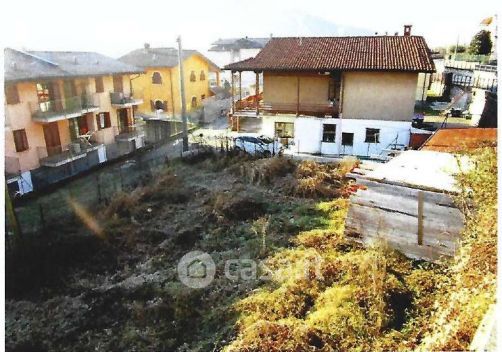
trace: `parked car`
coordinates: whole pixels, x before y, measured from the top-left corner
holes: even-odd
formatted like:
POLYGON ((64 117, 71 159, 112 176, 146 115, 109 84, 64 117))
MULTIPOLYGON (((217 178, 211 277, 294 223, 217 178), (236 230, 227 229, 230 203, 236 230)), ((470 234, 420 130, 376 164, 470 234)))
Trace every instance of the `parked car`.
POLYGON ((262 135, 242 135, 234 138, 234 148, 237 150, 241 150, 250 154, 261 154, 266 157, 277 154, 281 154, 283 151, 283 147, 281 143, 269 137, 262 135))

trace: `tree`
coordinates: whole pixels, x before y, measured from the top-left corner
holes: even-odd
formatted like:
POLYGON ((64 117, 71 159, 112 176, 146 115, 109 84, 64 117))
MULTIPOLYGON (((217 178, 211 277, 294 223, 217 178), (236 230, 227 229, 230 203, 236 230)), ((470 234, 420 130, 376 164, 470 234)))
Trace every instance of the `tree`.
POLYGON ((477 55, 487 55, 491 53, 492 45, 493 45, 490 36, 490 31, 482 30, 476 34, 471 41, 469 48, 469 53, 477 55))

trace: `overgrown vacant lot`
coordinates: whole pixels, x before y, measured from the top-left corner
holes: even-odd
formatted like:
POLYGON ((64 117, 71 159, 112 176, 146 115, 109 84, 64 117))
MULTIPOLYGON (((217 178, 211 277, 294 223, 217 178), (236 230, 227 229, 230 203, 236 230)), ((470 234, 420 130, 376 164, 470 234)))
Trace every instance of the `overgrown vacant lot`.
MULTIPOLYGON (((466 327, 459 338, 443 340, 434 345, 429 341, 439 341, 441 311, 434 302, 443 302, 450 289, 459 289, 459 269, 448 270, 448 263, 437 265, 411 261, 381 245, 367 249, 344 240, 343 229, 350 186, 343 176, 351 164, 345 163, 338 167, 305 162, 298 164, 283 158, 252 160, 235 157, 208 157, 167 166, 160 176, 129 193, 119 194, 103 209, 85 209, 73 204, 79 215, 48 230, 45 237, 34 240, 7 254, 6 344, 9 351, 218 351, 301 351, 406 350, 423 347, 466 347, 479 319, 466 327), (216 279, 204 289, 191 289, 179 282, 176 269, 179 259, 192 249, 210 253, 217 266, 216 279), (253 259, 261 262, 256 280, 230 279, 223 274, 226 259, 253 259)), ((447 318, 463 319, 465 313, 457 307, 447 318)), ((489 293, 481 303, 484 308, 492 299, 489 293)), ((458 304, 468 307, 473 295, 458 304)))

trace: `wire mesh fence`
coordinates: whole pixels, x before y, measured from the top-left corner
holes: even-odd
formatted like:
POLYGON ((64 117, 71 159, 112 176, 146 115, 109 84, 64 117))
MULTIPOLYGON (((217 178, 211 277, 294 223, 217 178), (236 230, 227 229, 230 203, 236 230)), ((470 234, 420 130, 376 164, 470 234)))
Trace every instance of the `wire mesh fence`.
MULTIPOLYGON (((150 153, 138 154, 118 163, 106 166, 91 173, 70 181, 56 189, 32 199, 20 200, 15 208, 23 235, 43 235, 44 231, 74 217, 74 205, 80 206, 93 212, 107 204, 118 192, 130 192, 139 185, 146 184, 166 167, 166 162, 170 159, 168 155, 174 156, 181 154, 181 143, 173 143, 167 148, 150 153)), ((10 225, 6 222, 6 230, 9 234, 10 225)))

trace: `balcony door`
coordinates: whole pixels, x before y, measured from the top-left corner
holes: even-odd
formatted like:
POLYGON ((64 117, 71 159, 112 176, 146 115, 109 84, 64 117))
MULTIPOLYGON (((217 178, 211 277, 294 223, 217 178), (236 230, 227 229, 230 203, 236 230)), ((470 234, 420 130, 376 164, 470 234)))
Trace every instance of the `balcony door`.
POLYGON ((79 103, 78 101, 76 88, 75 81, 71 80, 67 80, 65 81, 64 82, 64 95, 65 99, 64 99, 66 107, 67 110, 72 112, 78 110, 79 108, 79 103))
POLYGON ((52 123, 44 124, 43 127, 44 136, 46 145, 47 151, 48 156, 50 156, 61 153, 62 147, 61 149, 61 144, 57 121, 52 123))
POLYGON ((128 132, 129 128, 129 127, 131 124, 129 119, 128 110, 126 109, 119 109, 117 110, 118 116, 118 123, 120 132, 128 132))

